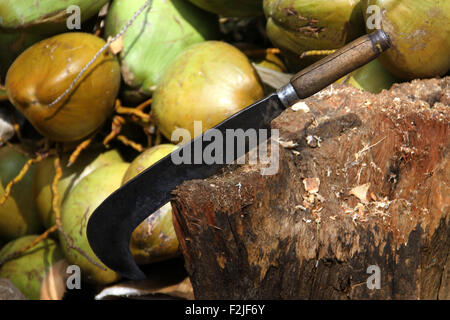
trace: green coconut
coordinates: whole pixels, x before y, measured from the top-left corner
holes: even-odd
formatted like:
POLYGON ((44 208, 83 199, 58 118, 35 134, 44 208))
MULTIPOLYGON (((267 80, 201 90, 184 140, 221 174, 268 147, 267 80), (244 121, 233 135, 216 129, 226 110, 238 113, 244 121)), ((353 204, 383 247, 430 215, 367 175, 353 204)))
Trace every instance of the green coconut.
POLYGON ((67 9, 73 5, 78 6, 80 15, 80 21, 82 22, 90 18, 99 12, 102 7, 109 1, 107 0, 99 0, 95 1, 89 0, 19 0, 0 0, 0 28, 18 30, 18 29, 30 31, 34 33, 55 33, 55 31, 60 31, 67 30, 67 20, 71 18, 74 12, 67 9))
MULTIPOLYGON (((392 73, 398 77, 407 80, 418 78, 426 78, 445 75, 450 70, 450 1, 441 0, 362 0, 363 11, 367 20, 372 22, 370 15, 375 13, 366 9, 373 5, 380 7, 381 17, 381 28, 389 34, 393 46, 380 56, 380 62, 392 73)), ((368 32, 372 31, 368 24, 368 32)))
MULTIPOLYGON (((160 78, 165 69, 172 62, 176 55, 191 45, 209 39, 215 39, 218 34, 218 21, 216 17, 196 7, 185 0, 153 0, 151 8, 144 11, 122 37, 123 47, 120 53, 121 70, 125 83, 130 87, 127 93, 131 96, 133 91, 135 96, 142 97, 151 95, 157 87, 160 78)), ((133 16, 136 12, 147 0, 113 0, 106 20, 105 31, 105 37, 115 36, 133 16)))
MULTIPOLYGON (((41 232, 42 228, 34 206, 32 195, 32 184, 35 167, 33 164, 29 170, 21 181, 13 186, 11 193, 5 203, 0 206, 0 238, 9 240, 29 234, 41 232)), ((29 158, 8 146, 4 146, 0 148, 0 198, 4 195, 7 184, 17 176, 29 158)))
POLYGON ((15 60, 8 71, 6 79, 6 88, 10 102, 19 110, 42 135, 55 141, 71 142, 84 138, 98 129, 114 111, 114 105, 120 86, 120 69, 117 59, 107 50, 97 58, 77 83, 71 93, 55 105, 48 106, 67 89, 80 72, 105 44, 103 39, 87 33, 72 32, 62 34, 45 39, 28 48, 15 60))
MULTIPOLYGON (((213 127, 222 121, 263 97, 263 87, 255 70, 246 56, 234 46, 223 42, 215 41, 209 41, 192 46, 180 54, 166 71, 154 96, 152 107, 154 120, 163 134, 170 140, 175 129, 181 128, 189 131, 192 138, 201 132, 194 132, 194 121, 201 121, 203 131, 213 127)), ((178 138, 174 138, 174 142, 179 142, 178 138)))
MULTIPOLYGON (((0 267, 0 278, 7 278, 29 299, 35 300, 47 298, 43 296, 45 287, 50 282, 60 288, 59 298, 62 298, 62 293, 65 286, 64 277, 60 277, 56 280, 59 284, 55 284, 55 277, 54 272, 56 267, 62 264, 66 264, 61 250, 58 244, 53 239, 44 239, 32 248, 27 250, 24 254, 17 258, 8 261, 0 267)), ((0 260, 21 249, 32 243, 39 236, 35 235, 29 235, 14 240, 6 244, 0 251, 0 260)))
POLYGON ((67 243, 63 235, 60 233, 60 241, 64 255, 70 264, 74 264, 80 266, 82 277, 85 281, 102 285, 114 282, 119 279, 119 275, 115 272, 107 267, 96 257, 89 244, 86 234, 87 223, 91 214, 108 196, 121 186, 122 179, 129 165, 128 163, 117 163, 110 165, 101 167, 89 174, 76 185, 69 193, 63 204, 61 214, 61 221, 63 229, 73 240, 75 245, 80 248, 90 256, 92 260, 106 269, 105 271, 91 262, 77 251, 68 247, 67 243))
MULTIPOLYGON (((59 207, 67 197, 71 189, 75 187, 83 178, 98 168, 107 165, 124 162, 120 154, 117 150, 112 150, 101 153, 97 150, 91 150, 83 152, 73 166, 67 167, 69 155, 64 155, 61 160, 61 165, 63 173, 57 187, 59 196, 59 207)), ((38 215, 45 228, 49 228, 55 224, 55 213, 52 205, 53 197, 51 188, 55 174, 54 165, 55 156, 46 159, 36 165, 33 181, 33 197, 35 201, 36 209, 38 215)))
POLYGON ((299 69, 323 57, 312 57, 304 58, 300 60, 300 56, 303 52, 311 50, 327 50, 340 48, 350 41, 364 33, 364 23, 361 9, 360 0, 322 0, 318 1, 306 0, 264 0, 264 11, 267 18, 267 34, 269 38, 274 45, 282 50, 289 62, 291 68, 299 69))
MULTIPOLYGON (((130 249, 135 261, 139 264, 148 264, 166 260, 174 257, 179 254, 179 245, 173 225, 171 204, 168 203, 155 212, 145 220, 133 231, 130 243, 130 249)), ((146 150, 135 159, 130 165, 123 178, 123 185, 149 167, 175 150, 177 146, 170 144, 162 144, 146 150)))
POLYGON ((263 0, 188 0, 203 9, 223 16, 232 17, 241 17, 263 15, 263 8, 262 6, 263 0))
POLYGON ((351 85, 361 90, 367 91, 373 93, 379 93, 384 89, 388 89, 395 83, 401 82, 400 80, 394 76, 388 71, 385 69, 378 59, 376 59, 339 80, 338 79, 337 83, 346 83, 351 85))

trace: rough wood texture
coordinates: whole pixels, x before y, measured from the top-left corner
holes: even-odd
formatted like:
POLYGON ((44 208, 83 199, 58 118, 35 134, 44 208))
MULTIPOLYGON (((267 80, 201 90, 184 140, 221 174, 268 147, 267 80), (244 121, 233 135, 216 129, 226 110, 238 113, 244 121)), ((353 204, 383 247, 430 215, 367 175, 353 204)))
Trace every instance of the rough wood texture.
POLYGON ((450 81, 448 77, 396 85, 390 90, 377 95, 368 94, 347 86, 333 86, 306 100, 311 112, 288 110, 272 122, 272 127, 280 129, 281 140, 297 142, 298 146, 293 149, 280 148, 280 170, 276 176, 261 176, 259 164, 228 167, 222 174, 206 180, 186 182, 173 192, 174 222, 196 298, 209 299, 450 299, 449 255, 450 245, 449 212, 450 198, 449 125, 450 81), (377 265, 381 271, 381 290, 369 290, 367 286, 367 267, 377 265), (321 138, 320 146, 306 143, 309 135, 321 138), (307 182, 319 182, 319 189, 316 193, 307 182), (364 186, 369 187, 365 198, 364 186))

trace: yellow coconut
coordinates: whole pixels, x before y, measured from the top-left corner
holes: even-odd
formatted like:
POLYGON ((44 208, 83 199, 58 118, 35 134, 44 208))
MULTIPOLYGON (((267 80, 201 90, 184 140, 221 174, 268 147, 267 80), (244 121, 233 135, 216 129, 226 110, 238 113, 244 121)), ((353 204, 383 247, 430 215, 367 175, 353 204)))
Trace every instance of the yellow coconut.
MULTIPOLYGON (((148 264, 169 259, 179 255, 179 245, 173 225, 171 204, 168 203, 155 212, 140 224, 133 232, 130 243, 130 249, 133 256, 138 264, 148 264)), ((124 184, 143 171, 176 149, 177 146, 170 144, 161 144, 145 151, 134 160, 130 165, 123 178, 123 184, 124 184)))
POLYGON ((409 80, 417 78, 426 78, 445 75, 450 70, 450 1, 444 0, 361 0, 366 19, 367 28, 370 33, 375 28, 379 27, 389 34, 393 46, 380 57, 380 62, 393 74, 402 79, 409 80), (377 16, 381 18, 377 27, 377 16))
POLYGON ((80 72, 105 44, 104 40, 88 33, 64 33, 41 41, 28 48, 16 59, 9 69, 6 78, 6 89, 10 101, 31 123, 42 135, 56 141, 74 141, 84 138, 99 128, 113 112, 115 99, 118 93, 120 82, 120 71, 119 64, 115 56, 107 50, 99 56, 69 94, 56 105, 48 106, 53 102, 67 89, 80 72))
MULTIPOLYGON (((246 56, 234 46, 223 42, 215 41, 208 41, 192 46, 180 54, 166 71, 158 88, 155 93, 152 107, 154 120, 163 134, 169 139, 176 128, 182 128, 190 132, 191 137, 194 137, 194 121, 200 121, 204 131, 216 125, 225 119, 258 100, 262 98, 264 94, 262 85, 255 70, 246 56)), ((174 143, 179 141, 174 138, 174 143)))

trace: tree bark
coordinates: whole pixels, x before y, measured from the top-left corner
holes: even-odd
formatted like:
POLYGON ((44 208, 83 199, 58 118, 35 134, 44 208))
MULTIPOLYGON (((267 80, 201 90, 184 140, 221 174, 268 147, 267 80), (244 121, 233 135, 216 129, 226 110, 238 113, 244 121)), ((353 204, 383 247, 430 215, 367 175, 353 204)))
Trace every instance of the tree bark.
POLYGON ((262 164, 230 166, 218 175, 205 180, 187 181, 175 190, 172 202, 175 228, 197 299, 450 299, 449 255, 450 245, 449 211, 450 197, 449 127, 450 77, 395 85, 391 90, 376 95, 366 93, 345 85, 335 85, 303 101, 310 111, 289 109, 272 122, 272 128, 280 130, 280 139, 286 148, 280 146, 278 174, 270 176, 261 175, 262 164), (380 289, 370 289, 370 284, 376 285, 377 270, 380 277, 380 289))

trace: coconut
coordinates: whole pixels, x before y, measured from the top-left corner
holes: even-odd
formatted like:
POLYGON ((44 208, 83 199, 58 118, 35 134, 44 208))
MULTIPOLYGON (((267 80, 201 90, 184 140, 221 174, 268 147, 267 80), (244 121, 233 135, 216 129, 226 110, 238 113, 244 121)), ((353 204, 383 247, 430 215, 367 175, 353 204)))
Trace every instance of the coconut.
MULTIPOLYGON (((130 87, 129 91, 135 91, 135 95, 143 97, 151 95, 157 86, 162 73, 173 60, 176 55, 191 45, 209 39, 215 39, 218 34, 218 22, 216 17, 199 9, 185 0, 154 0, 151 8, 144 11, 124 34, 121 40, 123 47, 120 53, 121 69, 124 81, 130 87)), ((105 31, 105 37, 114 36, 124 27, 134 14, 147 0, 140 0, 131 1, 125 0, 114 0, 111 6, 106 20, 105 31)))
MULTIPOLYGON (((83 152, 73 166, 67 167, 69 155, 64 155, 61 160, 61 165, 63 173, 57 187, 59 196, 59 207, 68 195, 71 189, 75 187, 83 178, 98 168, 107 165, 124 162, 120 154, 116 149, 101 153, 97 150, 91 150, 83 152)), ((51 188, 55 174, 54 165, 55 156, 46 159, 36 165, 33 181, 33 196, 36 206, 36 210, 42 224, 48 229, 55 224, 55 213, 52 206, 53 196, 51 188)))
POLYGON ((241 17, 263 15, 263 8, 262 6, 263 0, 188 0, 203 9, 223 16, 234 17, 241 17))
POLYGON ((345 77, 337 81, 337 83, 347 83, 361 90, 367 91, 373 93, 379 93, 384 89, 388 89, 395 83, 401 82, 400 80, 387 71, 379 61, 380 60, 376 59, 360 68, 354 71, 345 77))
MULTIPOLYGON (((449 26, 450 16, 450 1, 424 0, 362 0, 363 11, 368 22, 372 22, 371 15, 377 13, 366 9, 370 6, 376 5, 380 10, 380 27, 389 34, 393 46, 379 57, 380 62, 392 73, 398 77, 407 80, 418 78, 425 78, 445 75, 450 70, 450 30, 449 26)), ((372 31, 372 25, 367 24, 368 32, 372 31)))
POLYGON ((364 24, 359 0, 332 0, 322 1, 300 0, 264 0, 264 11, 267 18, 267 34, 272 43, 283 51, 287 58, 291 68, 298 69, 308 65, 322 57, 309 57, 300 60, 300 56, 303 52, 311 50, 326 50, 339 48, 364 33, 364 24))
MULTIPOLYGON (((187 129, 194 138, 194 121, 201 121, 203 131, 207 130, 232 115, 263 97, 263 87, 255 70, 247 58, 241 51, 229 44, 217 41, 209 41, 192 46, 179 55, 170 67, 166 71, 154 96, 152 107, 154 120, 163 134, 170 140, 173 131, 178 128, 187 129)), ((173 142, 179 142, 175 138, 173 142)))
POLYGON ((95 1, 87 0, 40 0, 38 4, 36 0, 2 0, 0 3, 0 27, 6 29, 11 29, 16 30, 18 29, 30 31, 34 33, 54 33, 56 31, 62 31, 68 27, 68 21, 74 18, 74 14, 79 14, 80 23, 87 20, 99 12, 102 7, 109 1, 107 0, 99 0, 95 1), (73 5, 78 7, 79 11, 71 10, 73 5))
MULTIPOLYGON (((41 231, 42 227, 37 216, 33 202, 32 195, 32 183, 35 166, 33 165, 21 181, 13 186, 11 193, 5 203, 0 206, 0 238, 10 240, 28 234, 36 233, 41 231)), ((28 157, 16 151, 12 148, 8 146, 4 146, 0 148, 0 198, 4 195, 7 184, 17 176, 22 168, 29 159, 28 157)))
POLYGON ((73 141, 81 139, 92 133, 100 127, 112 113, 114 109, 114 104, 120 85, 120 69, 117 59, 108 51, 100 55, 76 85, 71 93, 61 101, 53 106, 48 106, 67 89, 78 74, 94 56, 105 43, 102 39, 88 33, 65 33, 41 41, 30 47, 17 58, 8 71, 6 79, 6 89, 10 101, 31 123, 42 135, 56 141, 73 141))
MULTIPOLYGON (((166 260, 174 257, 179 254, 179 245, 173 225, 171 204, 168 203, 155 212, 140 224, 133 232, 130 242, 130 249, 135 261, 139 264, 147 264, 166 260)), ((123 184, 124 184, 143 171, 176 149, 177 146, 170 144, 162 144, 146 150, 131 163, 123 178, 123 184)))
MULTIPOLYGON (((40 299, 62 299, 65 291, 65 268, 61 266, 67 266, 67 262, 65 261, 61 250, 58 244, 53 239, 46 239, 41 241, 34 247, 25 251, 25 253, 17 258, 8 261, 0 267, 0 278, 7 278, 29 299, 37 300, 40 299)), ((39 236, 35 235, 29 235, 17 239, 10 242, 5 245, 0 252, 0 260, 32 243, 39 236)))
POLYGON ((106 271, 91 262, 77 251, 68 247, 65 237, 60 233, 60 241, 64 255, 69 262, 80 267, 82 276, 85 281, 102 285, 114 282, 119 279, 119 275, 115 272, 107 267, 96 257, 89 244, 86 234, 87 221, 95 209, 113 192, 120 187, 123 176, 129 165, 128 163, 118 163, 101 167, 89 174, 76 185, 69 193, 63 204, 61 214, 61 221, 63 229, 73 240, 74 244, 85 252, 98 264, 104 267, 106 271))

